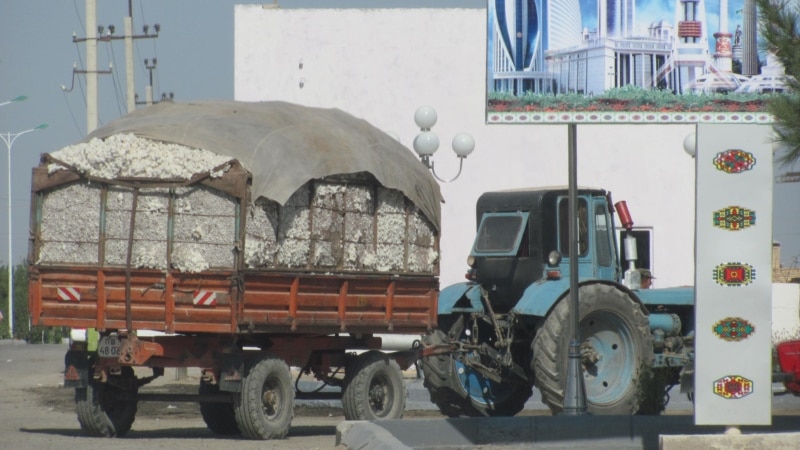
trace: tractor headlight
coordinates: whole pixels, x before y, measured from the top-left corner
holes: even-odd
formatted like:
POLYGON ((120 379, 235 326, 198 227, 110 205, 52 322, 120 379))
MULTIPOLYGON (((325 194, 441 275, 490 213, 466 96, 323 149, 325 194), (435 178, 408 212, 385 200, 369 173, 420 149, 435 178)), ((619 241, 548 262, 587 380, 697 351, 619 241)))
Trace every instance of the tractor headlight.
POLYGON ((549 253, 548 258, 548 263, 549 265, 554 267, 559 265, 562 259, 561 254, 557 251, 554 250, 549 253))

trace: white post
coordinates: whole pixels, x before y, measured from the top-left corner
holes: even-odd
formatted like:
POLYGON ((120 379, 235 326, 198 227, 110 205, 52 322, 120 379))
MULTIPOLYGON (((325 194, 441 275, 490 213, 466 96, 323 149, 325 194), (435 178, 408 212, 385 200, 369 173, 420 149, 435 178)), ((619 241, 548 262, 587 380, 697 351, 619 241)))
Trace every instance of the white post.
POLYGON ((8 301, 9 331, 12 341, 14 337, 13 318, 13 296, 13 279, 12 248, 12 214, 11 207, 12 203, 11 188, 11 148, 14 143, 9 132, 4 138, 7 148, 7 166, 8 170, 7 174, 8 186, 8 210, 7 212, 8 220, 8 301))
POLYGON ((46 128, 46 123, 33 128, 17 133, 12 133, 8 132, 0 134, 0 137, 6 145, 7 149, 7 165, 8 171, 7 175, 8 185, 8 209, 7 213, 8 219, 8 283, 9 294, 8 298, 9 308, 9 330, 12 340, 14 335, 13 322, 13 279, 12 226, 12 215, 11 174, 11 153, 14 141, 20 136, 26 133, 46 128))

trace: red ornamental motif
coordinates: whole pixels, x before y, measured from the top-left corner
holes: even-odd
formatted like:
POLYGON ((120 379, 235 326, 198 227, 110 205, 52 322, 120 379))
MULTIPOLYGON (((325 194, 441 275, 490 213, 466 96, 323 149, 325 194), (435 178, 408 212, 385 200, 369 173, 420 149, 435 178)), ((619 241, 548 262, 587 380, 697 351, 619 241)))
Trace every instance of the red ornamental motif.
POLYGON ((753 392, 753 382, 747 378, 737 375, 730 375, 714 381, 713 389, 715 394, 727 399, 739 399, 745 397, 753 392))
POLYGON ((715 282, 723 286, 737 287, 749 285, 755 278, 755 270, 751 265, 736 262, 736 263, 719 264, 714 270, 713 278, 715 282))
POLYGON ((732 149, 717 154, 713 161, 716 168, 721 171, 731 174, 741 173, 752 169, 756 163, 756 159, 753 154, 742 150, 732 149))

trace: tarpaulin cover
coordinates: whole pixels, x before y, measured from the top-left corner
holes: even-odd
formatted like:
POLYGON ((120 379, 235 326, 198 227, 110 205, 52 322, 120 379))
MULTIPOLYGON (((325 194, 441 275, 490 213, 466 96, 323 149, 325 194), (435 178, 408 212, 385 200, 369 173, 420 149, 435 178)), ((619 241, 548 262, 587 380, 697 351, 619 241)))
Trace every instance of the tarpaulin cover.
POLYGON ((295 191, 308 181, 326 176, 367 172, 373 175, 383 186, 402 191, 426 216, 439 231, 442 198, 440 188, 433 177, 410 150, 382 131, 365 121, 338 109, 322 109, 281 102, 198 101, 194 102, 163 102, 135 111, 92 132, 84 141, 119 134, 132 134, 144 138, 206 150, 238 160, 253 175, 252 198, 266 197, 283 205, 295 191))

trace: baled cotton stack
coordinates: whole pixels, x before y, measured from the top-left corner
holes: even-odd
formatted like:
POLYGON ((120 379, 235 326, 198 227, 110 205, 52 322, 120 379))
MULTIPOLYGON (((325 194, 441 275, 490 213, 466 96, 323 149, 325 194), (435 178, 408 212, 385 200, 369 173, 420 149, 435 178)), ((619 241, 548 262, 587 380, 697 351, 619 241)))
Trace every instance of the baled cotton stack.
MULTIPOLYGON (((213 269, 232 269, 241 243, 237 241, 237 198, 201 184, 175 187, 147 187, 161 180, 188 180, 199 174, 209 174, 213 178, 223 177, 232 159, 205 150, 158 142, 128 134, 111 136, 67 147, 50 155, 87 178, 45 192, 43 196, 39 262, 62 264, 98 264, 99 259, 107 266, 126 266, 128 262, 128 242, 135 189, 125 183, 137 178, 139 186, 130 259, 131 268, 169 269, 192 273, 213 269)), ((432 273, 438 269, 437 231, 415 205, 399 191, 381 186, 369 173, 338 175, 304 183, 283 205, 261 196, 245 207, 244 263, 246 267, 257 269, 292 269, 405 273, 432 273)), ((56 163, 48 166, 49 173, 68 169, 56 163)))

